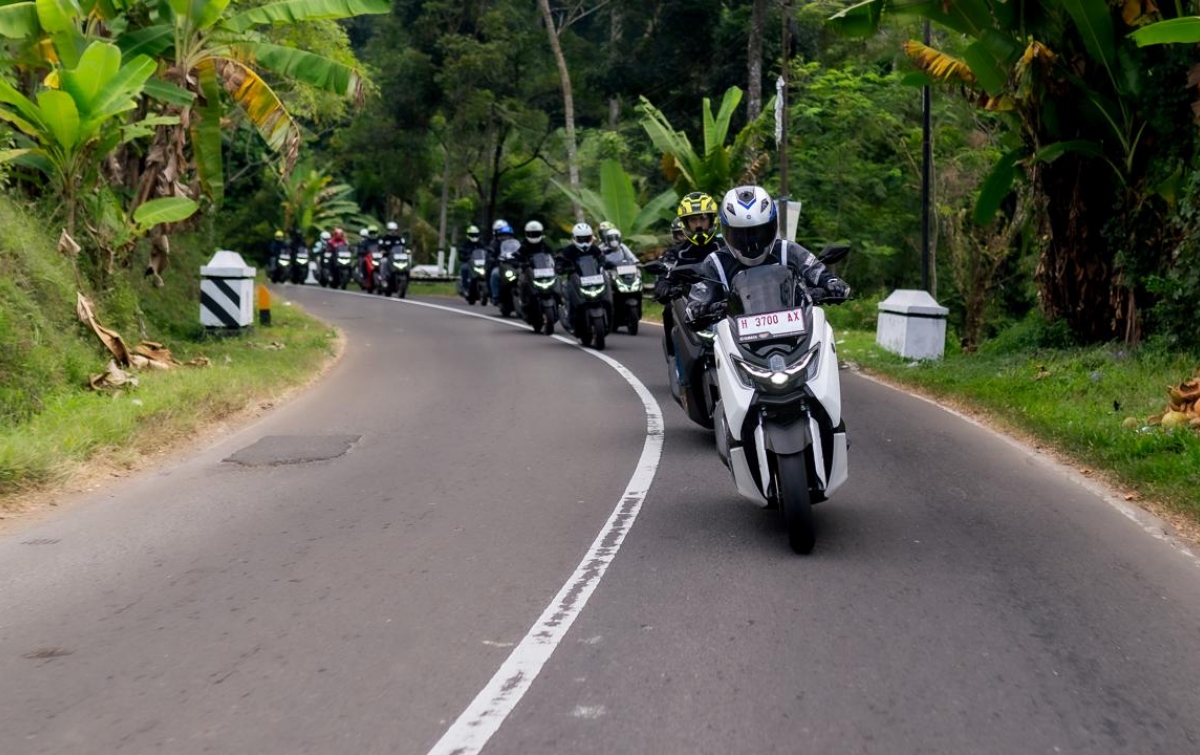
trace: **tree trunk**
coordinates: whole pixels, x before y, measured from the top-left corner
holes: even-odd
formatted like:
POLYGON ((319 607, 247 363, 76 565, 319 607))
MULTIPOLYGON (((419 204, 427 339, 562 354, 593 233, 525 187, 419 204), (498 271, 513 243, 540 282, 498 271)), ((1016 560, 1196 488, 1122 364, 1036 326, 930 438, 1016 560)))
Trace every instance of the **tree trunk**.
POLYGON ((762 75, 763 39, 766 9, 766 0, 752 0, 752 12, 749 33, 748 56, 747 109, 747 116, 749 120, 754 120, 762 111, 762 75))
POLYGON ((440 201, 438 238, 437 249, 441 251, 446 251, 446 237, 449 196, 449 188, 451 172, 451 165, 450 152, 447 148, 445 152, 440 201))
MULTIPOLYGON (((580 187, 572 87, 569 72, 559 39, 559 31, 555 24, 548 0, 538 0, 559 72, 563 95, 569 185, 574 195, 578 196, 580 187)), ((583 221, 583 210, 579 202, 572 198, 574 214, 577 221, 583 221)))
MULTIPOLYGON (((609 57, 611 66, 615 67, 618 62, 621 47, 622 25, 623 16, 619 5, 614 5, 610 12, 609 57)), ((614 132, 618 131, 620 122, 620 98, 613 94, 609 99, 609 130, 614 132)))
POLYGON ((1100 230, 1121 210, 1114 207, 1110 190, 1111 176, 1102 174, 1109 168, 1098 161, 1087 162, 1066 154, 1054 162, 1040 166, 1035 178, 1044 206, 1047 239, 1041 252, 1037 273, 1041 306, 1049 317, 1066 321, 1073 334, 1083 343, 1103 342, 1126 335, 1128 310, 1117 305, 1125 300, 1114 270, 1113 256, 1100 230))

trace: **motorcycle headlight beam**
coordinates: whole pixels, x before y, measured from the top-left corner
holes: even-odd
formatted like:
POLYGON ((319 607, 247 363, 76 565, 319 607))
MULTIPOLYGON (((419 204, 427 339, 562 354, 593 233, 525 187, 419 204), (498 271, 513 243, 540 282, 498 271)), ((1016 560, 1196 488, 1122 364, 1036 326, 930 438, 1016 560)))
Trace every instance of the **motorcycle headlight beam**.
POLYGON ((581 292, 586 296, 592 298, 598 297, 602 295, 604 290, 604 286, 597 286, 595 287, 581 287, 581 292))
POLYGON ((814 343, 812 347, 798 359, 790 364, 782 364, 782 357, 772 357, 779 362, 769 367, 762 367, 736 357, 733 360, 738 369, 739 376, 744 378, 743 384, 751 387, 750 383, 756 382, 770 389, 780 389, 788 386, 802 375, 807 380, 814 377, 819 366, 820 343, 814 343))

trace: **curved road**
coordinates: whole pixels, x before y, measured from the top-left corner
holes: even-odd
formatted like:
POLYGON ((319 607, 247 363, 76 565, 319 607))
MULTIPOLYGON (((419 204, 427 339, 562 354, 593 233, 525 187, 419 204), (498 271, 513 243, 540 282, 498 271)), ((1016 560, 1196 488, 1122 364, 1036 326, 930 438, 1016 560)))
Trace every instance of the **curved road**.
POLYGON ((852 443, 850 483, 817 510, 820 539, 811 558, 792 556, 777 517, 739 500, 706 432, 691 426, 666 393, 657 328, 611 336, 607 353, 648 387, 661 408, 664 435, 625 377, 587 352, 497 321, 465 316, 466 305, 444 299, 404 302, 305 288, 279 291, 347 332, 347 355, 324 381, 292 402, 183 462, 143 475, 0 537, 0 747, 3 753, 398 753, 461 752, 510 753, 1179 753, 1200 751, 1200 575, 1196 559, 1027 451, 931 405, 844 371, 843 389, 852 443), (548 632, 529 633, 562 589, 578 608, 535 676, 499 678, 505 704, 473 717, 468 706, 548 632), (663 450, 642 503, 632 478, 660 439, 663 450), (624 541, 602 535, 626 505, 624 541), (599 578, 596 537, 611 561, 599 578), (586 589, 570 589, 578 573, 589 574, 586 589), (490 738, 473 736, 506 715, 490 738))

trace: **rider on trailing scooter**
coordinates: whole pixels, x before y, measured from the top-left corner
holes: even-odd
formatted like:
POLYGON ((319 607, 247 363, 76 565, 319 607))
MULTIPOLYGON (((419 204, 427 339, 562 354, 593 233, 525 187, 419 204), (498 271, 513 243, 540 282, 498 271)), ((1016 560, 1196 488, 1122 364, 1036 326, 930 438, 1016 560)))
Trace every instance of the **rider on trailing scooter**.
POLYGON ((375 285, 375 263, 370 252, 378 245, 378 228, 373 225, 360 230, 360 239, 357 251, 361 281, 365 287, 369 282, 372 289, 375 285))
POLYGON ((545 240, 543 223, 532 219, 526 223, 524 229, 524 236, 518 256, 523 265, 528 264, 535 254, 544 253, 553 255, 553 251, 549 247, 545 240))
POLYGON ((741 270, 763 264, 785 264, 794 269, 810 288, 821 288, 838 298, 849 296, 850 286, 835 276, 810 252, 801 245, 778 237, 778 219, 774 202, 763 188, 751 185, 738 187, 729 191, 722 200, 720 208, 720 227, 726 247, 709 255, 700 265, 698 272, 704 279, 692 285, 688 296, 687 313, 689 322, 723 315, 730 281, 741 270))
POLYGON ((485 245, 487 252, 487 260, 485 273, 489 290, 494 302, 499 279, 494 280, 491 273, 496 269, 498 262, 500 240, 498 236, 499 229, 509 225, 506 220, 499 218, 492 222, 490 236, 485 245))
MULTIPOLYGON (((604 251, 596 245, 592 228, 589 224, 581 222, 575 224, 572 229, 572 241, 558 251, 558 263, 559 271, 568 275, 579 272, 578 265, 578 260, 585 256, 594 257, 600 265, 604 265, 605 257, 604 251)), ((578 304, 577 295, 573 287, 568 287, 567 316, 567 322, 574 324, 575 309, 578 304)))
MULTIPOLYGON (((663 253, 660 260, 670 266, 698 264, 714 252, 723 247, 723 242, 717 234, 716 223, 718 208, 711 196, 702 192, 692 192, 684 197, 678 206, 677 215, 682 239, 663 253)), ((668 276, 661 276, 655 284, 654 298, 665 306, 672 299, 688 293, 686 287, 671 282, 668 276)), ((671 232, 675 233, 675 223, 671 232)))
POLYGON ((465 231, 465 238, 460 255, 460 291, 466 292, 470 282, 472 253, 477 249, 484 247, 480 235, 480 229, 474 225, 469 225, 465 231))
POLYGON ((283 230, 276 230, 268 248, 268 272, 271 280, 274 280, 275 272, 279 264, 279 260, 286 255, 290 255, 289 246, 285 239, 285 235, 283 230))
POLYGON ((403 238, 399 232, 397 223, 393 221, 386 222, 385 232, 380 239, 380 246, 385 252, 398 245, 403 245, 403 238))
POLYGON ((493 302, 498 301, 500 297, 500 277, 499 262, 501 245, 505 240, 515 239, 515 231, 506 221, 498 220, 493 223, 493 237, 491 241, 489 255, 489 267, 488 278, 493 302))

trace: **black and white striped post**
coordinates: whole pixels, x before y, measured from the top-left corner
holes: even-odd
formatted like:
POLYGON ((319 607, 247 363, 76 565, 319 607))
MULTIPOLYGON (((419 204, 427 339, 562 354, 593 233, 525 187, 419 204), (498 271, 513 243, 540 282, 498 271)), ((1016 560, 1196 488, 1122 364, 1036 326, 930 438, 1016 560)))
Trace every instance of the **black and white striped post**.
POLYGON ((254 277, 257 270, 246 265, 239 253, 223 250, 217 252, 207 265, 201 267, 200 317, 201 323, 207 330, 231 332, 252 325, 254 312, 254 277))

